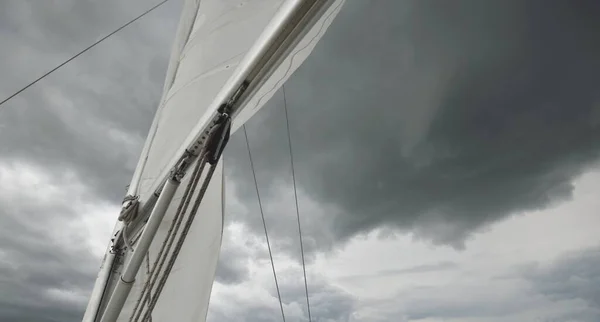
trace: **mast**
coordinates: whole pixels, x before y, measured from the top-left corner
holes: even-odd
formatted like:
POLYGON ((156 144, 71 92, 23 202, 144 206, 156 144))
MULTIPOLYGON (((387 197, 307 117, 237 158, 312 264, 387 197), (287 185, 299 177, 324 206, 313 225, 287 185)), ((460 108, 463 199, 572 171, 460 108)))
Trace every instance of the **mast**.
MULTIPOLYGON (((222 235, 222 205, 223 191, 222 180, 210 181, 212 173, 222 177, 222 165, 219 160, 230 133, 247 121, 300 64, 308 55, 341 6, 343 0, 287 0, 277 8, 280 1, 272 0, 270 6, 257 2, 245 5, 255 10, 260 9, 270 20, 256 37, 254 43, 238 63, 235 72, 222 71, 231 67, 225 62, 213 70, 224 67, 221 71, 230 75, 206 106, 200 106, 202 113, 184 139, 183 130, 173 129, 175 120, 182 112, 182 106, 191 112, 196 104, 193 90, 195 78, 185 68, 191 66, 200 77, 208 72, 194 66, 194 60, 190 58, 199 38, 198 33, 204 32, 197 25, 199 20, 212 18, 201 14, 203 8, 209 11, 219 6, 223 7, 222 0, 205 1, 187 0, 185 4, 165 83, 165 90, 128 193, 121 216, 124 222, 117 224, 114 240, 108 250, 83 320, 107 322, 129 320, 129 314, 134 304, 133 295, 140 295, 132 311, 137 310, 145 290, 140 279, 144 275, 139 271, 144 261, 150 262, 149 256, 156 253, 164 234, 165 242, 172 229, 166 232, 165 222, 175 216, 176 200, 184 201, 178 186, 190 180, 187 169, 198 160, 212 164, 200 197, 207 193, 204 221, 195 232, 192 227, 191 236, 196 246, 200 245, 206 251, 200 251, 201 261, 185 257, 185 265, 202 265, 203 276, 190 275, 182 270, 168 280, 174 285, 195 281, 202 287, 193 302, 204 311, 172 314, 176 307, 185 305, 163 294, 170 306, 154 312, 169 319, 197 321, 205 317, 222 235), (164 145, 174 138, 181 140, 176 149, 164 145), (130 236, 136 236, 132 252, 129 243, 130 236), (113 263, 119 262, 117 269, 113 263)), ((156 303, 155 299, 145 316, 150 314, 156 303)), ((212 33, 208 32, 200 36, 210 37, 212 33)), ((209 79, 211 85, 220 83, 209 79)), ((233 43, 237 39, 225 39, 233 43)))
MULTIPOLYGON (((173 83, 179 62, 179 56, 188 40, 195 20, 198 12, 199 2, 184 0, 182 10, 171 53, 167 69, 161 102, 163 102, 165 97, 173 83)), ((108 246, 104 257, 82 320, 82 322, 93 322, 99 319, 98 315, 103 297, 113 269, 113 264, 116 254, 112 241, 108 246)), ((140 183, 150 147, 157 129, 160 114, 163 104, 161 104, 157 110, 155 116, 151 125, 139 159, 130 183, 127 189, 127 196, 135 196, 139 194, 140 183)), ((123 221, 118 221, 113 230, 112 236, 119 235, 123 231, 124 225, 123 221)), ((128 206, 129 202, 124 202, 122 206, 124 208, 128 206)), ((146 204, 152 204, 151 201, 146 204)))

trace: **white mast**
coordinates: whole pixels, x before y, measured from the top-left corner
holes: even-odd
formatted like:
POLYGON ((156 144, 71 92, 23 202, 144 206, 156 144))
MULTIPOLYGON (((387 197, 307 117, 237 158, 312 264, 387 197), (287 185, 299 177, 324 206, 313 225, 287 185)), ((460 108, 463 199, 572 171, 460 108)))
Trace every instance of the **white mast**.
MULTIPOLYGON (((234 130, 251 117, 285 81, 307 56, 339 10, 343 0, 264 0, 260 1, 188 0, 185 4, 167 74, 163 96, 128 193, 142 201, 136 218, 127 218, 128 235, 134 251, 123 251, 123 225, 117 225, 117 235, 106 256, 89 302, 84 321, 129 321, 139 299, 147 274, 140 267, 154 262, 182 197, 182 189, 176 190, 179 183, 189 184, 190 174, 181 179, 187 169, 204 149, 210 137, 206 132, 225 118, 232 117, 234 130)), ((201 217, 193 222, 177 261, 177 270, 172 271, 152 312, 153 321, 205 321, 221 241, 223 225, 223 179, 210 181, 200 208, 201 217)), ((214 175, 222 178, 222 164, 214 164, 214 175)), ((132 209, 136 200, 126 202, 132 209)))

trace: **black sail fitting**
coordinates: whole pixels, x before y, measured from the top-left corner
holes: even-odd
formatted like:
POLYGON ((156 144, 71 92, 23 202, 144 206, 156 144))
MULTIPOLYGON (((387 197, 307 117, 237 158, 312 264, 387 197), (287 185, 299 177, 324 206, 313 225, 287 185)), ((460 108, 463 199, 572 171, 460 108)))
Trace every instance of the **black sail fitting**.
POLYGON ((231 118, 228 113, 223 113, 217 122, 216 127, 217 127, 210 137, 207 144, 207 162, 212 165, 215 165, 219 160, 227 143, 228 143, 230 137, 231 125, 231 118))

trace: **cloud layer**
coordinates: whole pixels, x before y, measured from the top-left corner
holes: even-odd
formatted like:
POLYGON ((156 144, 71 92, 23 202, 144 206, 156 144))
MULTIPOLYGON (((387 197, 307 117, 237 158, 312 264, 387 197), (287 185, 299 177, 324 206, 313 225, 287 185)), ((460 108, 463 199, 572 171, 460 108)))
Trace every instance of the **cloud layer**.
MULTIPOLYGON (((177 3, 167 5, 111 38, 5 104, 0 112, 0 150, 2 158, 29 159, 56 171, 65 168, 73 169, 82 177, 104 198, 116 201, 122 198, 124 187, 128 183, 162 91, 162 86, 167 60, 179 10, 177 3)), ((48 4, 26 1, 9 1, 2 4, 0 20, 1 33, 8 50, 2 50, 0 74, 12 76, 0 79, 0 95, 4 98, 77 52, 147 9, 147 3, 139 1, 121 5, 106 3, 68 1, 48 4)))
MULTIPOLYGON (((180 4, 175 1, 150 14, 0 107, 0 321, 80 321, 118 209, 117 203, 123 196, 159 98, 171 42, 175 30, 180 4)), ((146 1, 132 1, 125 3, 62 0, 50 3, 33 1, 10 0, 0 3, 0 38, 3 44, 0 55, 0 100, 4 98, 96 40, 138 15, 149 7, 146 1)))
POLYGON ((113 211, 119 208, 89 202, 91 196, 84 185, 76 179, 72 172, 49 175, 43 169, 25 164, 8 164, 0 163, 0 205, 0 257, 0 320, 5 321, 74 321, 80 318, 90 290, 90 283, 95 278, 98 267, 98 255, 91 251, 94 245, 90 245, 90 229, 102 229, 100 221, 90 224, 81 215, 94 216, 93 211, 100 211, 104 208, 113 211))
MULTIPOLYGON (((598 95, 600 42, 594 33, 600 27, 595 16, 600 10, 594 1, 569 2, 509 1, 490 3, 471 1, 448 4, 430 1, 382 1, 375 4, 350 1, 304 66, 285 85, 298 182, 303 193, 320 204, 334 208, 319 223, 327 225, 336 240, 342 241, 380 226, 418 232, 419 236, 435 243, 462 247, 465 239, 473 233, 512 214, 546 208, 571 197, 573 179, 597 162, 600 150, 600 99, 598 95)), ((290 165, 283 110, 283 95, 281 90, 260 116, 249 125, 252 149, 256 157, 259 179, 271 196, 280 195, 282 178, 289 178, 290 165)), ((232 175, 246 184, 238 184, 240 196, 251 202, 255 189, 244 169, 248 169, 246 152, 236 146, 238 154, 229 153, 232 175)), ((276 214, 271 215, 272 225, 284 227, 276 214)), ((327 246, 326 239, 318 244, 327 246)))

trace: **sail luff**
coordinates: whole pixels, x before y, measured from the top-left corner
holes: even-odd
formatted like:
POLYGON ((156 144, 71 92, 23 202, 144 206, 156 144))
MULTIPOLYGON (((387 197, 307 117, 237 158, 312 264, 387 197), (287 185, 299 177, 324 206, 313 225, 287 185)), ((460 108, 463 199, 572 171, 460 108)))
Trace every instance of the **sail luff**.
POLYGON ((336 0, 288 0, 280 9, 242 61, 232 76, 222 88, 194 128, 160 174, 158 178, 166 178, 172 168, 184 155, 188 151, 196 152, 202 144, 203 133, 214 123, 219 114, 218 110, 221 106, 230 105, 234 122, 237 115, 245 109, 245 104, 251 100, 261 86, 276 69, 286 56, 334 2, 336 0))
MULTIPOLYGON (((231 106, 233 118, 232 132, 236 131, 242 124, 246 122, 302 62, 317 42, 319 37, 331 22, 332 16, 338 12, 344 0, 291 0, 283 4, 277 13, 226 83, 188 136, 171 159, 156 178, 150 191, 156 192, 140 200, 142 204, 151 206, 157 197, 174 165, 182 159, 186 153, 191 152, 195 155, 203 144, 202 136, 218 116, 218 108, 233 101, 234 96, 237 101, 231 106), (326 19, 319 28, 311 28, 326 13, 326 19), (299 58, 295 55, 305 51, 304 57, 299 58), (275 81, 270 76, 274 74, 278 74, 275 81), (309 39, 301 38, 310 32, 309 39), (286 66, 281 65, 285 62, 286 66)), ((152 208, 146 207, 137 221, 143 221, 149 214, 152 208)), ((143 167, 141 161, 139 167, 143 167)))
POLYGON ((128 189, 128 195, 134 196, 138 194, 139 185, 151 145, 156 134, 160 117, 165 104, 166 97, 174 82, 179 65, 179 57, 183 51, 191 33, 198 12, 199 0, 185 0, 183 6, 180 21, 172 49, 163 87, 163 91, 158 108, 148 133, 148 135, 128 189))
POLYGON ((270 76, 261 78, 261 82, 252 95, 248 95, 243 103, 240 104, 246 106, 239 110, 235 118, 232 128, 232 132, 236 131, 256 113, 273 95, 287 80, 296 69, 302 64, 312 51, 331 23, 345 2, 345 0, 334 0, 320 9, 323 11, 314 17, 315 21, 308 24, 313 28, 305 28, 301 31, 303 36, 298 37, 294 45, 286 46, 286 52, 278 56, 276 61, 268 72, 270 76))
MULTIPOLYGON (((174 81, 179 64, 179 57, 185 46, 188 40, 195 21, 198 10, 199 0, 185 0, 181 12, 178 27, 172 47, 170 58, 167 68, 163 90, 159 105, 152 122, 145 142, 129 185, 127 189, 127 195, 133 196, 137 196, 145 164, 160 118, 160 113, 164 107, 165 98, 174 81)), ((93 322, 96 320, 109 278, 115 257, 115 253, 111 251, 112 245, 111 241, 108 246, 103 259, 83 317, 82 322, 93 322)), ((122 221, 118 221, 113 229, 111 236, 113 236, 123 229, 124 225, 122 221)))

